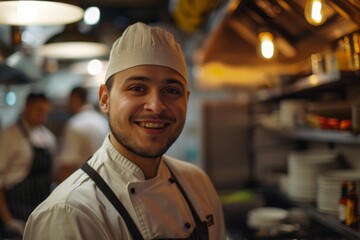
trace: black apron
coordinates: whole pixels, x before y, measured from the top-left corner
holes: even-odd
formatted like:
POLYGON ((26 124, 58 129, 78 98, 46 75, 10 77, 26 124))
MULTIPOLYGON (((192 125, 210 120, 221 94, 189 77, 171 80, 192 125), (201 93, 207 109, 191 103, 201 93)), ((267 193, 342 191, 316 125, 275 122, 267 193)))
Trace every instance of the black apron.
POLYGON ((33 153, 32 165, 30 170, 26 178, 22 181, 11 188, 12 189, 5 190, 5 195, 9 209, 13 217, 13 218, 20 219, 26 221, 29 216, 34 209, 43 201, 50 195, 51 176, 52 160, 50 152, 47 148, 41 148, 34 146, 30 143, 28 133, 25 128, 20 121, 18 124, 22 132, 32 147, 33 153))
MULTIPOLYGON (((141 234, 136 225, 127 211, 123 205, 100 175, 86 162, 81 168, 85 173, 87 173, 119 213, 123 219, 134 240, 142 240, 144 239, 141 234)), ((172 183, 176 183, 183 196, 187 203, 191 211, 193 217, 195 221, 196 225, 191 235, 187 238, 175 238, 181 240, 208 240, 209 236, 207 222, 201 220, 184 190, 180 184, 175 177, 170 168, 169 169, 172 177, 168 180, 172 183)), ((162 238, 162 240, 170 239, 171 238, 162 238)), ((161 240, 159 237, 158 240, 161 240)))

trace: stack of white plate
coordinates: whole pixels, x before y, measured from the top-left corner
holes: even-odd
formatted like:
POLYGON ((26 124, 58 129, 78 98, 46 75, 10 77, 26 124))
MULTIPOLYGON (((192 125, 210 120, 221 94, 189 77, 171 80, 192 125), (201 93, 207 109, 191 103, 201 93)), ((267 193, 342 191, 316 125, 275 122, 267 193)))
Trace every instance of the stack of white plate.
POLYGON ((259 207, 261 208, 256 208, 249 211, 247 215, 247 224, 250 228, 257 229, 266 228, 274 226, 283 223, 283 222, 288 216, 288 211, 284 209, 272 207, 259 207))
POLYGON ((336 164, 335 160, 338 155, 338 152, 328 151, 315 151, 311 151, 301 152, 293 152, 289 154, 288 159, 288 174, 289 179, 288 192, 290 198, 297 201, 308 202, 315 202, 317 194, 317 178, 323 173, 330 170, 335 168, 336 164))
MULTIPOLYGON (((318 187, 317 202, 316 200, 318 210, 325 213, 336 215, 338 214, 338 203, 341 196, 341 185, 343 181, 355 181, 357 186, 357 192, 360 197, 360 170, 333 170, 325 173, 321 175, 318 179, 318 187)), ((360 200, 359 202, 359 210, 360 208, 360 200)))

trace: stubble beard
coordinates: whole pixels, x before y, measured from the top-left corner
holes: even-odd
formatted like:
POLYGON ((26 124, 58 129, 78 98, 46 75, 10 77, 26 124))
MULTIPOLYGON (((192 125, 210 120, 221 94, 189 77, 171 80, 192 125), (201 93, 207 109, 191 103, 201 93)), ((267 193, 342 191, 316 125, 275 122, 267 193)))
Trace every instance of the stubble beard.
POLYGON ((170 147, 176 140, 179 136, 183 128, 183 126, 182 126, 177 130, 176 134, 173 135, 163 147, 157 150, 153 150, 145 147, 146 146, 142 146, 141 142, 133 137, 130 133, 125 130, 121 129, 121 127, 113 127, 116 126, 120 126, 117 123, 116 119, 113 119, 112 116, 110 109, 109 110, 109 122, 110 130, 117 142, 128 150, 136 154, 141 157, 146 158, 156 158, 160 157, 167 152, 167 151, 170 147))

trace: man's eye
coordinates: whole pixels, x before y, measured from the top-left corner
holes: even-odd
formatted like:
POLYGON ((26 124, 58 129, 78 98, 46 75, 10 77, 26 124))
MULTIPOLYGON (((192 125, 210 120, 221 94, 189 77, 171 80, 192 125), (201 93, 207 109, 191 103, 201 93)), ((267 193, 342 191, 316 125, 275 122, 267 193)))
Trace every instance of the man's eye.
POLYGON ((170 88, 168 89, 167 89, 164 91, 168 94, 180 95, 181 93, 178 89, 170 88))
POLYGON ((144 88, 140 86, 133 86, 129 88, 131 91, 139 92, 143 92, 144 90, 144 88))

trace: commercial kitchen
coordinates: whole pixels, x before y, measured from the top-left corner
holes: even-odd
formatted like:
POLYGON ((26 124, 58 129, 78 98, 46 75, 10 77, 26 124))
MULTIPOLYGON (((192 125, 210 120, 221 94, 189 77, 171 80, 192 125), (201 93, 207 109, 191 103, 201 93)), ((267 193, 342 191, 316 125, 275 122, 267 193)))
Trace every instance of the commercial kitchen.
POLYGON ((223 209, 228 239, 346 239, 351 240, 360 239, 360 171, 360 4, 357 0, 179 0, 101 0, 49 1, 69 5, 74 9, 62 9, 62 5, 53 6, 45 5, 36 10, 31 8, 47 1, 0 1, 0 131, 17 120, 28 92, 34 88, 44 90, 51 100, 52 109, 46 124, 60 143, 65 125, 70 116, 67 108, 68 94, 74 86, 83 86, 88 90, 91 103, 99 110, 98 90, 103 81, 111 45, 130 24, 140 22, 162 27, 172 33, 183 49, 187 63, 190 94, 186 124, 179 138, 166 154, 199 166, 209 175, 220 197, 223 209), (342 186, 353 186, 354 206, 349 210, 351 198, 342 194, 342 186), (345 211, 340 203, 345 198, 345 211), (21 3, 31 3, 21 8, 21 3))

